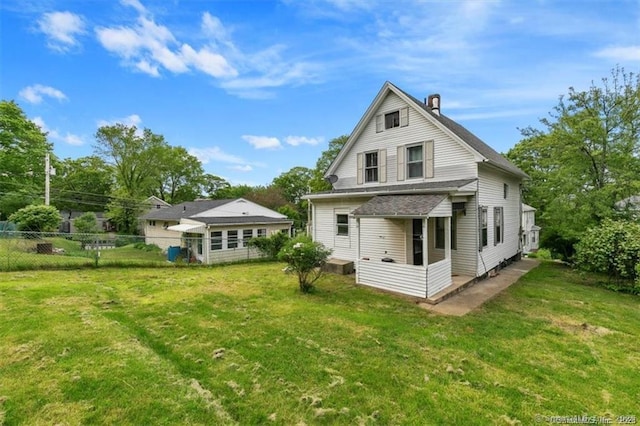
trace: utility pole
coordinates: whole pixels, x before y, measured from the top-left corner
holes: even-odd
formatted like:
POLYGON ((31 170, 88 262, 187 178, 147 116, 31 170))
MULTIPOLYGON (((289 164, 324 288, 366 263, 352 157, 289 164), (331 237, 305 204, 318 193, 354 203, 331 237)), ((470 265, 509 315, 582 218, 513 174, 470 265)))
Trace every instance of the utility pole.
POLYGON ((51 170, 50 163, 50 156, 48 152, 47 152, 45 156, 45 205, 48 206, 50 205, 50 174, 51 170))

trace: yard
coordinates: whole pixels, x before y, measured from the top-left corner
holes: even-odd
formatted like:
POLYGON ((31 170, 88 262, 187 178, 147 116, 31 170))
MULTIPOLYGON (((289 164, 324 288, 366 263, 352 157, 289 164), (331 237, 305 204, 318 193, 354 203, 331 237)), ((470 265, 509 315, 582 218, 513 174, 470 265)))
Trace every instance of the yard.
POLYGON ((0 272, 0 424, 261 424, 531 424, 548 416, 609 416, 640 416, 639 299, 589 286, 589 279, 556 264, 544 263, 490 303, 466 317, 446 317, 434 315, 405 299, 354 286, 352 277, 325 276, 314 294, 300 295, 294 277, 282 274, 279 262, 209 268, 183 269, 86 269, 78 271, 0 272))

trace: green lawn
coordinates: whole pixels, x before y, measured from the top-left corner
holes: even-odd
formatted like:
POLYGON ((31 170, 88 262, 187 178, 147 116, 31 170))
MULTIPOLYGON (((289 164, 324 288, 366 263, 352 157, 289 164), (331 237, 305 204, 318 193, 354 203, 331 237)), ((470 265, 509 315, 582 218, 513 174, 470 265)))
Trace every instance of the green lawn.
POLYGON ((553 263, 544 263, 483 308, 464 317, 442 317, 422 309, 409 300, 354 286, 352 277, 326 276, 312 295, 299 295, 295 277, 281 273, 282 263, 255 264, 193 269, 85 269, 78 271, 36 271, 0 273, 0 424, 19 424, 433 424, 533 424, 537 415, 588 415, 597 416, 640 415, 640 351, 640 298, 589 286, 589 279, 553 263))

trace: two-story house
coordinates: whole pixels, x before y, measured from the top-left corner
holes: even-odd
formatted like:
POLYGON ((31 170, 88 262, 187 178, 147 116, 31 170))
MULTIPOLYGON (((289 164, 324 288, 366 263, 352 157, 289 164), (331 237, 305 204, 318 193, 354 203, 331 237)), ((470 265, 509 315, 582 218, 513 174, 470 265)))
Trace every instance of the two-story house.
POLYGON ((539 236, 541 228, 535 224, 535 208, 526 204, 522 204, 522 243, 523 253, 527 253, 539 250, 539 236))
POLYGON ((440 95, 432 95, 423 102, 404 92, 390 82, 386 82, 354 129, 348 140, 325 174, 334 187, 331 191, 306 195, 311 207, 311 236, 331 249, 335 258, 354 262, 357 283, 423 298, 431 298, 459 281, 472 281, 520 255, 521 205, 520 185, 527 175, 462 126, 440 113, 440 95))

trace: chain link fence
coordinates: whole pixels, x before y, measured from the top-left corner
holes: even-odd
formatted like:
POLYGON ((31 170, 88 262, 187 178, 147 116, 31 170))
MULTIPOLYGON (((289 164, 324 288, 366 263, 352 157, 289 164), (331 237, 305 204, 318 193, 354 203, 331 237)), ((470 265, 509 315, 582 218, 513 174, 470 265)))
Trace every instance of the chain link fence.
POLYGON ((218 239, 213 242, 204 239, 202 235, 185 234, 172 238, 107 234, 53 233, 21 232, 0 229, 0 271, 32 270, 37 269, 71 269, 87 267, 114 266, 128 267, 132 266, 151 267, 187 265, 199 265, 245 261, 263 258, 262 254, 253 248, 249 248, 247 240, 236 240, 218 239))

